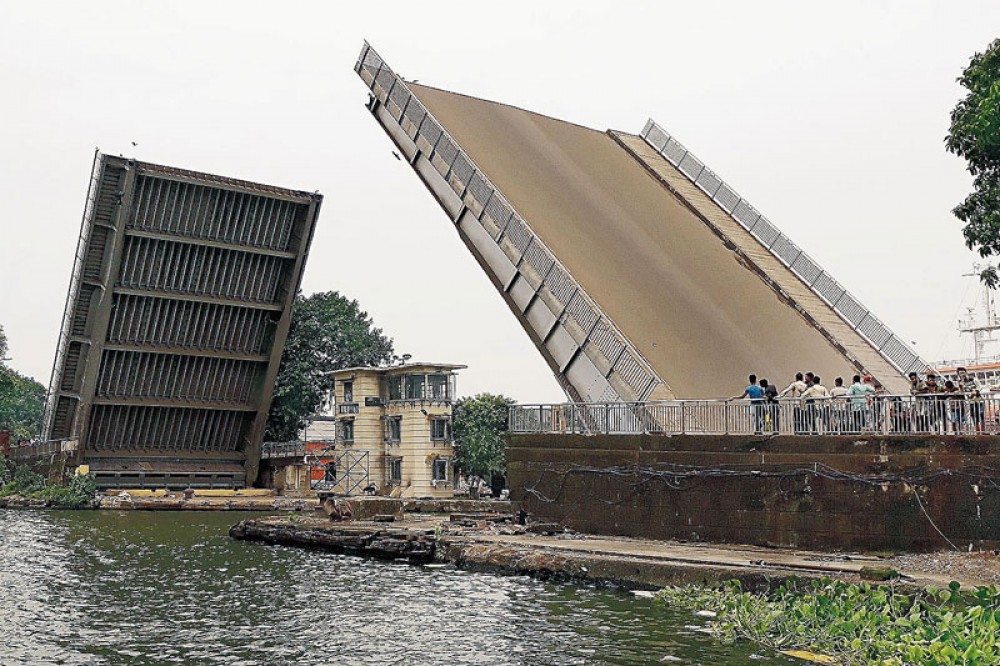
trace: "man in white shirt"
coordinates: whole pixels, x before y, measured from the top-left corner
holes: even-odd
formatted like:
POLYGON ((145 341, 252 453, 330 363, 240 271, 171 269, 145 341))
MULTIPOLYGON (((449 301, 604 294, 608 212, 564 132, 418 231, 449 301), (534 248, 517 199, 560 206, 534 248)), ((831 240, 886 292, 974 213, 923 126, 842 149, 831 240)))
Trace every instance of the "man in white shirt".
MULTIPOLYGON (((795 379, 778 395, 778 399, 786 397, 793 398, 797 398, 801 397, 808 387, 803 380, 803 374, 800 372, 795 375, 795 379)), ((793 424, 794 432, 798 434, 804 432, 806 417, 805 411, 796 400, 793 407, 793 424)))
POLYGON ((828 419, 826 399, 829 398, 829 391, 821 384, 821 379, 818 375, 814 375, 812 384, 803 392, 802 397, 806 404, 807 431, 810 433, 821 433, 828 419))
POLYGON ((847 427, 847 408, 846 397, 849 390, 843 384, 843 378, 838 376, 835 380, 835 386, 829 390, 830 397, 832 398, 830 402, 830 418, 829 422, 831 430, 837 433, 841 433, 845 431, 847 427))

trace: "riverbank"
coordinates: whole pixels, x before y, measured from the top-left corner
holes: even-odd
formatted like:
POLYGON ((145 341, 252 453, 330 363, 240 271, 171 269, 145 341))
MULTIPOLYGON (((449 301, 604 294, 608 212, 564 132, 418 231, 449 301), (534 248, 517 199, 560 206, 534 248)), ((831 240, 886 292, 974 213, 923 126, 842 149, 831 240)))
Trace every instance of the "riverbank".
POLYGON ((650 589, 689 584, 716 586, 737 579, 748 589, 764 589, 793 578, 832 578, 849 582, 882 579, 889 575, 901 585, 920 589, 929 586, 945 587, 954 579, 966 587, 988 584, 1000 571, 996 558, 979 557, 979 568, 966 568, 960 578, 921 564, 921 559, 774 549, 750 546, 694 544, 596 536, 564 532, 555 526, 536 525, 527 527, 465 517, 459 520, 419 514, 404 522, 390 523, 361 521, 333 522, 317 516, 269 517, 242 521, 230 530, 230 537, 241 540, 307 547, 370 557, 450 564, 465 569, 616 585, 631 589, 650 589))

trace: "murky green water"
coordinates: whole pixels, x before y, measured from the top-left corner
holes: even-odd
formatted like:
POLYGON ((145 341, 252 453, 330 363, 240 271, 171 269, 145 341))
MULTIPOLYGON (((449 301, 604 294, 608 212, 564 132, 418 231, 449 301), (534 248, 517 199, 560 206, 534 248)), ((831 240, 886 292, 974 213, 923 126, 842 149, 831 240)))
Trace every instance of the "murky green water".
POLYGON ((723 647, 699 631, 705 620, 671 613, 658 605, 621 592, 462 571, 373 561, 312 551, 231 541, 226 534, 229 526, 244 516, 229 513, 51 512, 0 510, 0 665, 19 664, 484 664, 792 664, 788 659, 756 653, 751 646, 723 647))

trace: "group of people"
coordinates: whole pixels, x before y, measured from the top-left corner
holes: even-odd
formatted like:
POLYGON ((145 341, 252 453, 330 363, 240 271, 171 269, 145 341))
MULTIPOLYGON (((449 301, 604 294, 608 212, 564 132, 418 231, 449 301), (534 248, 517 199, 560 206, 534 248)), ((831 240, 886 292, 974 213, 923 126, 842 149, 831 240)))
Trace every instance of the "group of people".
POLYGON ((911 401, 905 401, 899 396, 892 396, 870 375, 853 375, 851 384, 846 386, 842 377, 835 378, 833 387, 827 389, 819 375, 812 372, 798 373, 787 387, 779 391, 777 386, 753 374, 748 377, 749 383, 742 393, 732 399, 749 399, 751 423, 755 433, 779 432, 783 411, 787 418, 789 407, 783 410, 779 400, 785 398, 789 400, 794 433, 801 434, 856 432, 879 430, 893 432, 961 432, 965 423, 971 423, 978 434, 984 432, 985 402, 979 383, 963 366, 957 369, 957 381, 947 380, 942 386, 936 373, 928 372, 923 380, 916 372, 909 372, 911 401))

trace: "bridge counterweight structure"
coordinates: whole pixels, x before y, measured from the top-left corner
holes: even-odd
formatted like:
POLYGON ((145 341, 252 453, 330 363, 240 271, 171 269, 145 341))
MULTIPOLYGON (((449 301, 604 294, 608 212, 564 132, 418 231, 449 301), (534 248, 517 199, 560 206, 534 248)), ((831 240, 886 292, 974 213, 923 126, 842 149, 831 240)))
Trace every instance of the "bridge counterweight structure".
POLYGON ((45 418, 46 440, 77 440, 74 463, 88 465, 101 487, 249 486, 256 479, 267 411, 297 292, 322 196, 106 155, 96 154, 53 372, 45 418))

